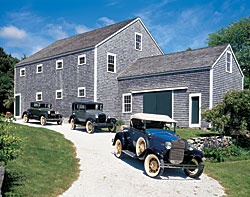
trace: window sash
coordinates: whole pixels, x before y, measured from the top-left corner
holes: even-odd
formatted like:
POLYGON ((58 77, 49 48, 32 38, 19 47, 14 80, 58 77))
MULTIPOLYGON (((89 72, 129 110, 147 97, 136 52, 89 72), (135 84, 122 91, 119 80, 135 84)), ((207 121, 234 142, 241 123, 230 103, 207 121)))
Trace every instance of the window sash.
POLYGON ((123 108, 124 112, 123 110, 124 113, 128 113, 132 112, 132 95, 123 95, 123 108))
POLYGON ((116 72, 115 69, 116 59, 115 55, 108 54, 108 69, 107 67, 108 72, 116 72))

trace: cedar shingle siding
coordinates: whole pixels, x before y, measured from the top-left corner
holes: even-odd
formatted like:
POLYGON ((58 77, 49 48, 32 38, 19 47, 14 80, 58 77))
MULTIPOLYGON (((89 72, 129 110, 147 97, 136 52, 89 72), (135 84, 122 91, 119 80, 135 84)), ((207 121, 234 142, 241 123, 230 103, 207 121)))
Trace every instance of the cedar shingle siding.
MULTIPOLYGON (((190 94, 201 94, 201 111, 211 106, 211 101, 214 103, 221 101, 223 94, 227 91, 233 89, 241 89, 243 76, 234 58, 233 57, 232 73, 226 73, 225 69, 225 54, 221 55, 227 47, 231 51, 230 45, 225 45, 194 50, 164 55, 139 18, 136 18, 81 34, 76 36, 57 41, 33 55, 17 64, 15 67, 15 95, 21 94, 20 109, 21 115, 29 106, 31 101, 35 101, 37 92, 42 92, 42 99, 52 103, 55 109, 61 113, 67 118, 71 113, 71 103, 75 101, 96 101, 104 103, 104 111, 110 115, 123 120, 128 123, 131 113, 122 113, 122 95, 128 93, 132 93, 132 113, 143 112, 143 91, 147 91, 153 93, 160 90, 171 91, 172 99, 172 114, 174 119, 178 121, 178 126, 183 127, 189 127, 190 120, 189 113, 189 100, 190 94), (116 73, 107 72, 107 52, 116 55, 116 73), (135 50, 135 33, 142 34, 142 51, 135 50), (78 87, 85 87, 86 93, 86 97, 78 97, 78 87), (86 54, 86 64, 78 65, 78 56, 86 54), (56 60, 63 60, 63 69, 56 70, 56 60), (56 99, 56 90, 63 90, 63 99, 56 99), (43 65, 43 73, 36 73, 36 67, 39 63, 43 65), (20 77, 20 69, 25 68, 25 76, 20 77), (214 66, 214 64, 219 57, 220 58, 214 66), (213 95, 209 94, 213 91, 213 95)), ((201 121, 200 127, 208 127, 208 123, 201 121)))

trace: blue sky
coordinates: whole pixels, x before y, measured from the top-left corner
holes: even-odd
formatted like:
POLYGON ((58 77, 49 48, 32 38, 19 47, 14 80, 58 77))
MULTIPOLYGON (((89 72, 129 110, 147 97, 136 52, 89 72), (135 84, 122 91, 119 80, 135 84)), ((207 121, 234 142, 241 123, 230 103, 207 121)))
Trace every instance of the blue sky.
POLYGON ((244 17, 248 17, 250 13, 250 4, 249 0, 240 0, 230 1, 212 0, 208 1, 200 0, 163 0, 159 1, 147 0, 115 0, 105 0, 101 1, 93 0, 86 1, 82 0, 17 0, 2 0, 0 10, 0 46, 4 48, 6 52, 18 58, 22 57, 24 53, 28 56, 34 53, 57 40, 118 22, 130 19, 139 16, 165 53, 169 53, 186 50, 189 46, 193 49, 207 46, 205 42, 209 33, 213 33, 222 27, 238 20, 244 17))

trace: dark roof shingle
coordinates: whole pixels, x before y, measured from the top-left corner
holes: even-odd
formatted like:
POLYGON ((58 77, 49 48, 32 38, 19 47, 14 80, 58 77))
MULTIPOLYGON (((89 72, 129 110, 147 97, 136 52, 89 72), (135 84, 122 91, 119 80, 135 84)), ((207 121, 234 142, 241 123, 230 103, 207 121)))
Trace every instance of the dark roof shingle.
POLYGON ((93 47, 113 34, 133 21, 138 18, 134 18, 134 19, 127 20, 119 23, 114 24, 104 27, 97 29, 84 33, 57 41, 37 52, 26 59, 23 60, 16 65, 18 65, 35 61, 51 57, 69 52, 70 52, 87 48, 93 47))
POLYGON ((141 58, 137 60, 121 73, 118 78, 123 78, 148 75, 164 73, 183 70, 188 70, 192 69, 201 68, 211 67, 228 45, 227 43, 226 45, 222 45, 213 47, 209 47, 192 50, 163 55, 141 58))

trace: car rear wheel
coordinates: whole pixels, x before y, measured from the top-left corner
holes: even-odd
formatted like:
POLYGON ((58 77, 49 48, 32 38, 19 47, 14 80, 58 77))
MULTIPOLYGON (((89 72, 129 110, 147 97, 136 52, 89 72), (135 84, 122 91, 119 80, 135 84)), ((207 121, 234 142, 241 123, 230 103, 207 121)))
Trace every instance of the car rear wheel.
POLYGON ((30 122, 29 121, 29 119, 26 113, 25 115, 24 113, 23 117, 23 121, 26 123, 30 122))
POLYGON ((141 137, 137 140, 136 147, 136 155, 139 156, 146 150, 146 142, 144 138, 142 137, 141 137))
POLYGON ((164 168, 160 166, 162 165, 160 164, 163 164, 163 160, 158 158, 155 154, 148 154, 144 162, 144 168, 146 173, 149 177, 156 178, 162 175, 164 171, 164 168))
POLYGON ((59 125, 62 125, 62 119, 61 119, 57 121, 58 126, 59 125))
POLYGON ((190 164, 194 164, 197 165, 197 168, 193 169, 187 169, 189 168, 184 169, 185 174, 190 177, 193 178, 197 178, 202 174, 204 167, 204 166, 203 162, 199 162, 196 158, 193 158, 190 163, 190 164))
POLYGON ((87 121, 86 126, 86 131, 90 134, 94 132, 95 128, 93 125, 94 124, 90 121, 87 121))
POLYGON ((42 115, 40 118, 40 124, 43 126, 47 125, 46 124, 46 117, 42 115))
POLYGON ((71 129, 74 130, 75 130, 76 127, 74 118, 72 118, 70 122, 71 126, 71 129))
POLYGON ((112 123, 112 124, 113 125, 108 127, 109 132, 113 132, 112 133, 116 132, 116 124, 112 123))
POLYGON ((114 153, 116 157, 121 159, 123 157, 124 153, 122 151, 122 144, 120 139, 117 139, 115 143, 115 152, 114 153))

